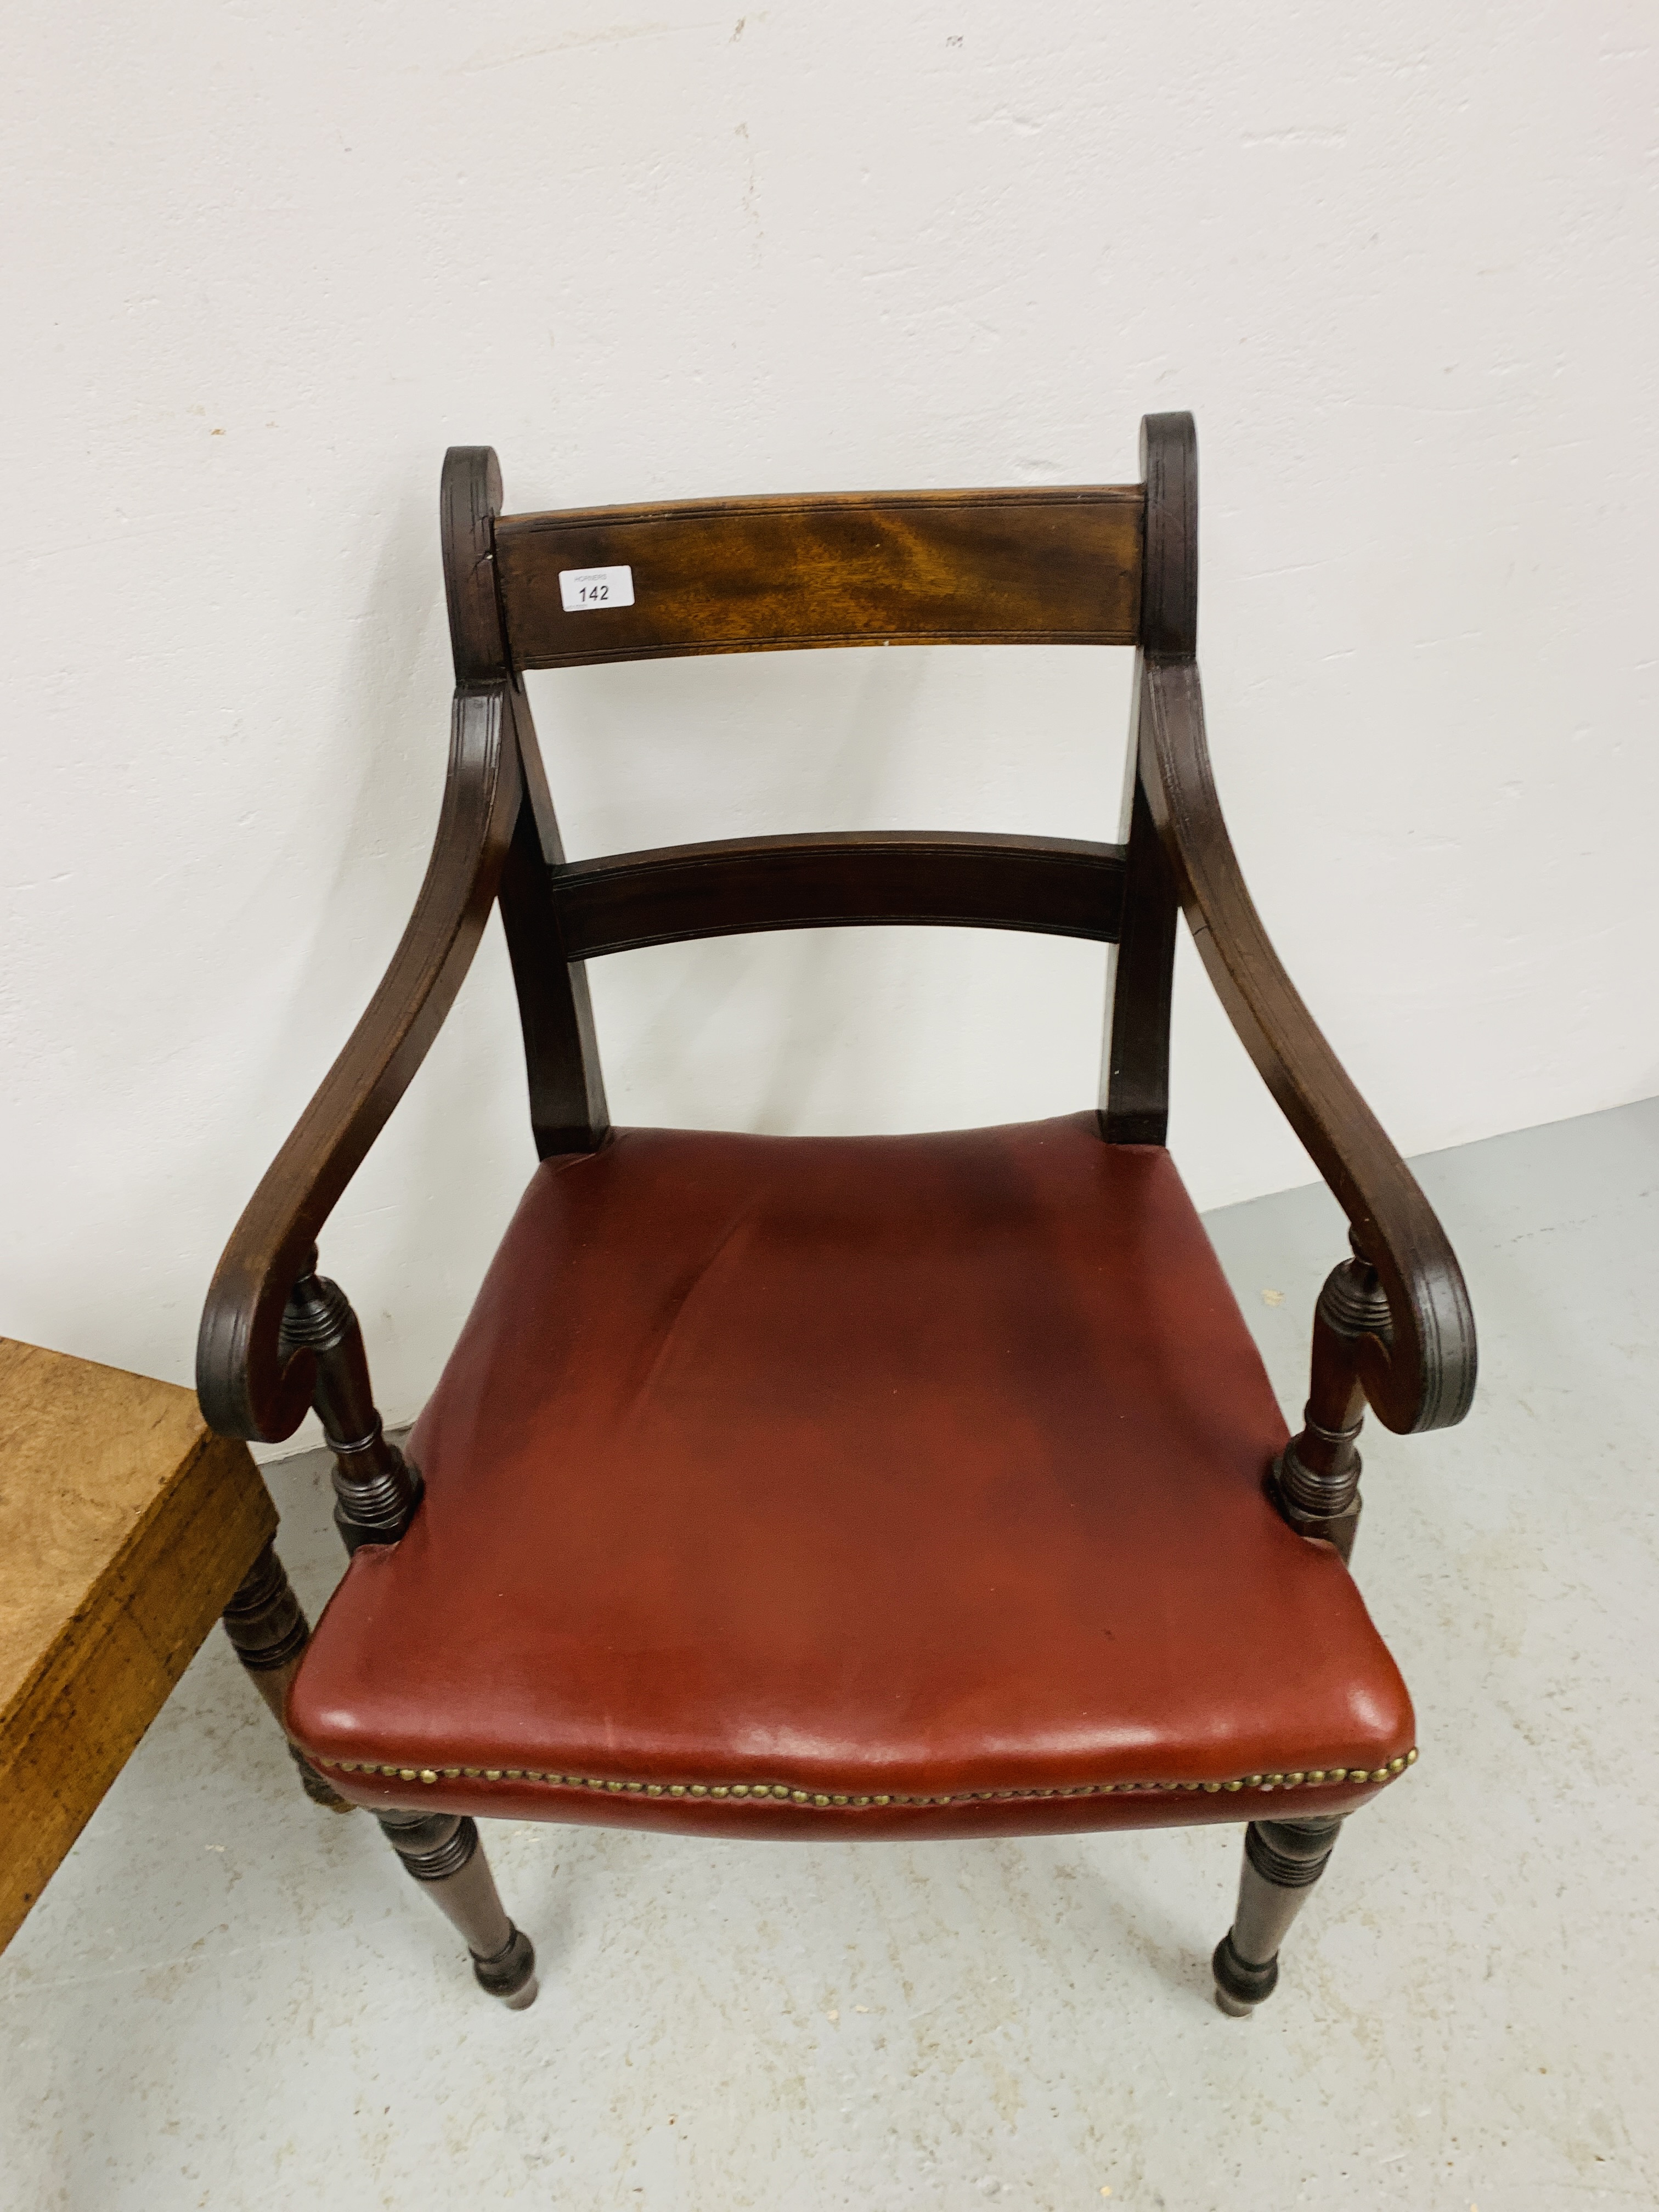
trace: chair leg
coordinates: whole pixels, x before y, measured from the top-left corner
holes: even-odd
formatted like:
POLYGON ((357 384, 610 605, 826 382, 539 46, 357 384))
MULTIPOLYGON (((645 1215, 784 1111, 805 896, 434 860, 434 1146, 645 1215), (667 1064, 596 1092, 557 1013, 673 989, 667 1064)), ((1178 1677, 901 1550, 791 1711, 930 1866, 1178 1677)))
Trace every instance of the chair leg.
MULTIPOLYGON (((367 1358, 357 1318, 339 1285, 317 1275, 314 1247, 289 1295, 281 1332, 285 1347, 309 1351, 318 1362, 313 1403, 335 1457, 336 1524, 349 1553, 366 1544, 394 1544, 405 1534, 420 1504, 423 1487, 419 1473, 385 1436, 382 1419, 373 1401, 367 1358)), ((423 1885, 468 1944, 477 1983, 513 2010, 527 2008, 538 1994, 533 1945, 505 1915, 473 1820, 455 1814, 398 1811, 377 1814, 380 1826, 411 1875, 423 1885)), ((302 1618, 292 1662, 296 1664, 307 1633, 302 1618)))
POLYGON ((378 1815, 380 1825, 410 1874, 423 1885, 468 1945, 479 1986, 514 2010, 527 2008, 538 1995, 534 1948, 529 1937, 514 1925, 503 1911, 475 1822, 469 1817, 441 1813, 391 1812, 378 1815))
POLYGON ((1273 1992, 1278 1979, 1278 1952, 1309 1891, 1324 1872, 1341 1824, 1340 1816, 1316 1820, 1255 1821, 1248 1826, 1237 1908, 1232 1928, 1218 1946, 1212 1959, 1217 2006, 1231 2017, 1246 2017, 1273 1992))
MULTIPOLYGON (((309 1639, 310 1627, 273 1546, 268 1542, 223 1612, 222 1622, 228 1638, 259 1693, 282 1726, 286 1691, 309 1639)), ((307 1796, 315 1803, 340 1813, 354 1810, 290 1741, 288 1747, 307 1796)))

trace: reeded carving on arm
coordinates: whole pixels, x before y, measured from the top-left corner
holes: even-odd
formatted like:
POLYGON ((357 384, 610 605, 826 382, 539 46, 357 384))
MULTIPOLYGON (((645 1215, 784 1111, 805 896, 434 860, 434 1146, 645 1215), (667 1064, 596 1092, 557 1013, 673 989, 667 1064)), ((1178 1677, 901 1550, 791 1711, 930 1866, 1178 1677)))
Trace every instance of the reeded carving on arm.
POLYGON ((313 1247, 323 1224, 423 1059, 471 964, 500 881, 520 804, 522 781, 504 687, 487 683, 458 690, 454 700, 447 777, 434 848, 411 919, 370 1006, 246 1208, 216 1272, 198 1341, 198 1389, 206 1417, 218 1431, 272 1443, 291 1435, 312 1404, 319 1385, 317 1352, 282 1330, 291 1290, 314 1264, 313 1247))
POLYGON ((1296 1512, 1323 1522, 1346 1513, 1358 1475, 1351 1438, 1366 1401, 1389 1430, 1401 1433, 1450 1426, 1468 1412, 1476 1376, 1474 1322, 1462 1274, 1445 1234, 1414 1178, 1358 1092, 1285 973, 1247 890, 1222 817, 1208 753, 1196 661, 1186 654, 1146 659, 1139 725, 1142 772, 1151 805, 1200 957, 1235 1028, 1275 1098, 1350 1219, 1356 1257, 1336 1270, 1322 1296, 1316 1326, 1311 1428, 1296 1440, 1279 1479, 1296 1512))

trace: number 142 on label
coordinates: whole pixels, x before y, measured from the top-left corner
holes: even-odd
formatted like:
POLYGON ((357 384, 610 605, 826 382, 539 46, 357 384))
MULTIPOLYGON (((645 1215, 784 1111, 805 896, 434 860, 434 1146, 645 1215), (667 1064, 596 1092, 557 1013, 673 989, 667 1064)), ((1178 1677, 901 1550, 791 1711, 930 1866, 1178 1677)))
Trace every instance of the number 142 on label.
POLYGON ((631 566, 619 565, 592 568, 559 571, 559 582, 562 608, 568 613, 634 605, 635 596, 631 566))

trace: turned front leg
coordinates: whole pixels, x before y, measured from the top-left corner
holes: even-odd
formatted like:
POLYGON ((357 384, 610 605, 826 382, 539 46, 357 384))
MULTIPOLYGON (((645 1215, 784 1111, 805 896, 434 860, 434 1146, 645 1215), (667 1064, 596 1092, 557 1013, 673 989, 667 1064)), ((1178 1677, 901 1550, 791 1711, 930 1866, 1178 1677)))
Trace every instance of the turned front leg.
POLYGON ((1333 1271, 1321 1292, 1315 1316, 1310 1390, 1302 1431, 1289 1443, 1273 1467, 1273 1498, 1283 1517, 1302 1534, 1330 1541, 1346 1562, 1352 1556, 1361 1507, 1358 1488, 1363 1463, 1357 1445, 1366 1401, 1357 1372, 1358 1346, 1367 1334, 1387 1345, 1392 1337, 1387 1299, 1374 1267, 1358 1253, 1333 1271))
POLYGON ((1252 1822, 1247 1830, 1244 1863, 1234 1925, 1218 1947, 1212 1959, 1216 2002, 1220 2010, 1232 2017, 1246 2017, 1273 1990, 1279 1977, 1278 1955, 1283 1940, 1310 1890, 1325 1871, 1341 1823, 1340 1816, 1309 1820, 1252 1822))
POLYGON ((313 1249, 306 1270, 291 1291, 282 1325, 281 1341, 284 1354, 303 1348, 314 1353, 317 1364, 313 1402, 334 1457, 335 1522, 349 1553, 365 1543, 395 1544, 411 1522, 422 1496, 422 1478, 384 1434, 382 1420, 373 1401, 366 1354, 356 1316, 339 1285, 315 1273, 317 1255, 313 1249))
MULTIPOLYGON (((310 1636, 309 1625, 272 1544, 267 1544, 224 1610, 222 1622, 240 1662, 281 1727, 284 1725, 284 1698, 310 1636)), ((307 1796, 316 1803, 342 1813, 354 1810, 290 1741, 288 1746, 307 1796)))
POLYGON ((534 1950, 530 1938, 514 1926, 504 1911, 473 1820, 445 1813, 389 1812, 379 1815, 380 1825, 410 1875, 419 1881, 467 1942, 478 1985, 514 2010, 526 2008, 538 1995, 534 1950))
MULTIPOLYGON (((410 1528, 423 1492, 421 1475, 385 1436, 381 1417, 373 1403, 366 1354, 357 1319, 339 1285, 317 1274, 315 1249, 290 1294, 281 1331, 283 1351, 309 1350, 317 1360, 313 1401, 334 1457, 335 1522, 349 1553, 366 1544, 395 1545, 410 1528)), ((385 1812, 376 1817, 410 1875, 420 1882, 466 1941, 479 1986, 515 2011, 528 2007, 538 1995, 533 1945, 505 1914, 473 1820, 447 1813, 385 1812)))

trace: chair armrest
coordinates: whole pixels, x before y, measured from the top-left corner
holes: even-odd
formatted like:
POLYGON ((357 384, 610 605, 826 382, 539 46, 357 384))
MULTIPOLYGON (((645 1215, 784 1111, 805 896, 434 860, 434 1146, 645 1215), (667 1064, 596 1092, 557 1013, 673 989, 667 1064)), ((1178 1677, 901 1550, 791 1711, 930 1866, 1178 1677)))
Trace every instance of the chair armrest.
POLYGON ((1464 1417, 1473 1397, 1477 1362, 1474 1320, 1462 1273, 1444 1232, 1415 1180, 1346 1074, 1285 974, 1248 891, 1222 815, 1209 758, 1197 664, 1188 655, 1145 660, 1140 719, 1140 771, 1150 806, 1202 961, 1239 1037, 1351 1224, 1356 1253, 1376 1271, 1388 1313, 1326 1314, 1337 1278, 1322 1302, 1322 1316, 1350 1339, 1353 1376, 1383 1425, 1401 1433, 1449 1426, 1464 1417))
POLYGON ((447 781, 433 854, 410 921, 368 1009, 248 1204, 225 1249, 210 1289, 198 1343, 198 1391, 206 1419, 219 1432, 275 1443, 293 1433, 312 1402, 319 1364, 312 1349, 284 1347, 279 1337, 289 1291, 309 1270, 317 1235, 419 1066, 467 973, 500 882, 521 795, 520 769, 507 689, 496 684, 461 690, 455 695, 447 781))

